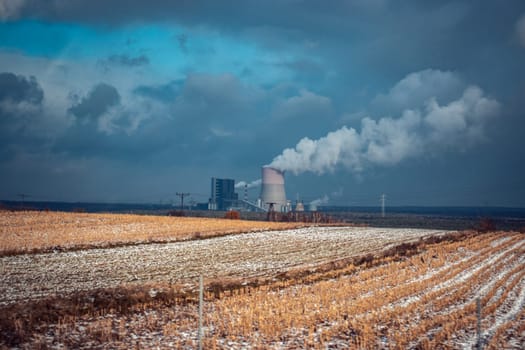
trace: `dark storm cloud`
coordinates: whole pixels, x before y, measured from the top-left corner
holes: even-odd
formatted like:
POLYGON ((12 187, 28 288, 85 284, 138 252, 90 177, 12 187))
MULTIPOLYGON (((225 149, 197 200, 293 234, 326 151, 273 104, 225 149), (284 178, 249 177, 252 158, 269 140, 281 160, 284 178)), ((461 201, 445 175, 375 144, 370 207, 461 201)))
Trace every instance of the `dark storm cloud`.
POLYGON ((136 87, 133 91, 136 94, 145 97, 151 98, 166 103, 173 102, 177 96, 180 92, 184 84, 184 80, 175 80, 165 84, 153 85, 141 85, 136 87))
POLYGON ((27 77, 7 72, 0 73, 0 133, 4 142, 8 142, 8 140, 17 139, 20 137, 20 133, 34 122, 40 115, 44 98, 44 92, 38 83, 35 77, 27 77))
POLYGON ((54 143, 52 151, 57 154, 63 154, 75 159, 80 156, 96 159, 109 159, 115 161, 129 161, 134 159, 143 158, 151 154, 154 149, 152 146, 153 140, 149 141, 140 135, 134 135, 130 136, 123 132, 117 132, 110 134, 104 133, 99 131, 97 125, 92 124, 84 125, 74 124, 54 143))
POLYGON ((10 158, 20 149, 33 149, 38 148, 42 141, 37 125, 43 120, 42 111, 42 106, 44 99, 44 92, 35 77, 27 77, 7 72, 0 73, 0 159, 3 160, 10 158))
POLYGON ((102 60, 103 63, 120 65, 132 67, 147 65, 150 63, 149 58, 145 55, 140 55, 136 57, 134 57, 127 55, 110 55, 106 60, 102 60))
POLYGON ((243 83, 231 75, 191 74, 184 80, 177 80, 157 85, 143 85, 136 88, 131 99, 122 99, 115 88, 106 84, 100 84, 93 88, 80 102, 68 110, 78 117, 80 122, 73 124, 55 144, 53 152, 69 154, 73 157, 82 156, 119 160, 130 160, 139 158, 160 157, 168 164, 193 163, 212 164, 231 161, 232 155, 242 149, 242 143, 254 133, 252 117, 257 117, 261 113, 257 110, 258 102, 266 97, 264 92, 243 83), (140 120, 139 125, 129 132, 130 125, 138 116, 140 120), (174 155, 191 152, 199 157, 178 157, 174 155), (90 122, 83 122, 87 118, 90 122))
MULTIPOLYGON (((146 2, 135 0, 113 0, 102 3, 82 0, 74 0, 65 2, 53 1, 26 0, 13 7, 1 17, 8 19, 19 18, 23 16, 39 17, 62 20, 78 20, 105 23, 121 23, 129 21, 146 20, 165 20, 174 19, 179 20, 183 19, 187 21, 196 23, 211 22, 221 22, 236 25, 249 22, 257 24, 271 23, 283 19, 289 15, 289 10, 314 7, 315 10, 357 6, 347 6, 341 2, 331 3, 327 6, 312 6, 307 3, 296 4, 295 2, 274 0, 262 2, 254 0, 248 1, 223 1, 219 3, 212 0, 207 0, 196 2, 189 2, 162 0, 153 0, 146 2), (277 19, 274 21, 269 21, 272 17, 277 19), (114 9, 121 9, 119 12, 114 9), (237 14, 232 16, 232 12, 237 14)), ((362 1, 353 1, 353 3, 362 3, 362 1)))
MULTIPOLYGON (((525 2, 520 0, 496 1, 429 1, 351 0, 337 1, 253 0, 223 1, 113 0, 102 2, 82 0, 60 1, 20 0, 0 14, 0 19, 31 18, 47 22, 81 23, 114 31, 151 24, 173 29, 167 36, 183 59, 189 61, 187 70, 161 72, 163 77, 143 80, 126 79, 123 85, 132 84, 124 89, 102 84, 60 112, 75 115, 77 120, 55 143, 54 154, 67 154, 74 160, 87 158, 102 159, 108 164, 127 162, 130 175, 136 171, 138 162, 146 163, 156 173, 164 173, 167 166, 173 165, 202 170, 213 177, 218 169, 230 168, 228 176, 245 175, 269 162, 286 148, 292 147, 305 137, 315 141, 332 132, 336 136, 352 128, 360 132, 362 119, 367 119, 364 138, 378 144, 370 155, 374 160, 393 161, 397 159, 383 141, 397 141, 402 161, 387 169, 370 166, 359 184, 347 172, 337 168, 321 180, 313 175, 291 176, 287 185, 291 192, 319 190, 329 193, 343 185, 348 200, 355 193, 369 194, 386 189, 392 202, 405 200, 404 204, 487 204, 479 200, 484 196, 493 204, 523 204, 525 169, 521 144, 525 93, 525 2), (474 135, 483 134, 487 139, 464 152, 449 152, 448 147, 462 149, 460 144, 470 137, 452 132, 476 114, 477 108, 462 108, 473 93, 463 94, 469 86, 478 86, 484 99, 497 102, 502 116, 473 125, 474 135), (412 156, 403 143, 406 118, 397 120, 408 110, 418 110, 427 128, 421 139, 434 138, 448 148, 431 159, 412 156), (238 79, 235 70, 214 62, 211 48, 204 61, 194 62, 193 44, 211 37, 231 43, 231 58, 237 60, 236 49, 255 48, 259 62, 239 58, 242 79, 238 79), (428 184, 449 199, 437 203, 425 192, 428 184), (344 120, 344 114, 359 117, 344 120), (187 39, 197 32, 195 41, 187 39), (173 80, 183 74, 185 79, 173 80)), ((124 51, 104 52, 101 62, 113 73, 119 70, 153 72, 158 59, 153 49, 145 56, 110 55, 124 51)), ((15 103, 18 112, 40 103, 15 103)), ((100 80, 86 80, 78 85, 90 87, 100 80)), ((309 193, 314 199, 324 194, 309 193)), ((408 150, 424 150, 416 145, 408 150)), ((377 204, 375 196, 369 203, 377 204)))
MULTIPOLYGON (((321 58, 320 64, 337 70, 338 77, 329 81, 336 95, 338 88, 356 89, 365 85, 375 89, 386 84, 391 85, 410 72, 431 68, 466 71, 468 81, 472 81, 482 68, 486 71, 491 62, 500 62, 509 67, 506 71, 517 70, 522 74, 525 69, 518 65, 512 54, 502 54, 507 46, 521 34, 520 16, 525 12, 525 2, 518 0, 508 0, 503 7, 498 1, 484 0, 473 3, 464 1, 405 1, 401 3, 385 0, 372 1, 358 0, 322 2, 316 1, 215 1, 211 0, 183 2, 179 1, 153 0, 149 2, 116 0, 101 3, 81 0, 64 2, 46 2, 27 0, 18 12, 19 16, 37 17, 55 20, 84 22, 105 25, 125 25, 129 23, 162 21, 195 28, 208 28, 235 37, 241 37, 260 45, 287 52, 300 50, 305 54, 321 58), (119 12, 113 9, 126 9, 119 12)), ((488 70, 483 78, 488 83, 502 84, 509 77, 494 70, 488 70)), ((485 81, 474 81, 483 86, 485 81)), ((354 102, 346 96, 349 103, 354 102)))
POLYGON ((525 14, 523 14, 516 23, 516 33, 521 45, 523 45, 525 48, 525 14))
POLYGON ((176 40, 181 51, 186 52, 187 52, 188 48, 187 47, 188 37, 187 35, 183 33, 176 36, 176 40))
POLYGON ((275 107, 273 113, 273 117, 280 119, 296 119, 296 122, 305 123, 307 119, 314 119, 316 124, 321 120, 326 121, 327 117, 333 113, 331 100, 327 97, 319 95, 305 89, 301 89, 297 94, 286 99, 278 103, 275 107))
POLYGON ((183 91, 176 101, 177 107, 185 110, 202 109, 206 111, 205 115, 213 114, 213 110, 217 113, 227 112, 235 109, 247 107, 251 100, 257 99, 257 91, 250 86, 243 85, 234 75, 228 74, 213 75, 211 74, 190 74, 185 82, 183 91))
POLYGON ((0 102, 6 101, 17 104, 23 102, 27 102, 33 104, 41 104, 44 97, 44 93, 42 89, 39 85, 35 77, 32 76, 28 78, 8 72, 0 73, 0 102))
POLYGON ((105 73, 109 73, 113 68, 134 68, 147 66, 151 63, 149 57, 143 54, 135 57, 128 55, 122 54, 118 55, 114 54, 116 55, 111 55, 106 58, 98 60, 96 65, 105 73))
POLYGON ((277 64, 278 66, 282 66, 298 72, 305 72, 308 74, 322 74, 324 71, 323 67, 318 63, 309 60, 303 59, 298 59, 298 60, 282 62, 277 64))
MULTIPOLYGON (((212 26, 233 29, 248 27, 257 28, 295 28, 322 35, 328 32, 337 33, 337 36, 359 36, 366 34, 368 29, 381 21, 390 26, 397 22, 397 29, 412 25, 398 21, 398 14, 412 16, 417 13, 427 13, 423 18, 412 17, 408 22, 415 23, 424 27, 442 28, 456 25, 469 11, 480 17, 477 25, 493 28, 498 21, 484 22, 485 18, 493 18, 494 13, 506 13, 508 18, 514 18, 508 25, 513 26, 517 19, 522 13, 516 10, 525 7, 520 0, 507 1, 503 7, 498 1, 483 0, 471 5, 454 0, 444 1, 405 1, 401 3, 387 0, 346 0, 325 2, 313 1, 291 1, 271 0, 267 1, 249 0, 229 0, 218 2, 213 0, 191 1, 152 0, 147 2, 136 0, 113 0, 102 2, 94 2, 85 0, 53 1, 25 0, 14 6, 3 17, 7 19, 26 16, 68 21, 80 21, 121 24, 128 22, 166 20, 173 20, 187 24, 208 24, 212 26), (343 28, 354 29, 353 33, 340 32, 343 28), (496 11, 484 13, 491 9, 496 11), (384 17, 384 13, 391 16, 384 17)), ((383 32, 380 26, 368 32, 383 32)), ((477 21, 472 17, 468 21, 477 21)))
POLYGON ((98 118, 112 107, 120 103, 120 96, 116 88, 108 84, 100 83, 93 88, 79 103, 71 107, 68 111, 77 117, 86 120, 93 120, 98 118))

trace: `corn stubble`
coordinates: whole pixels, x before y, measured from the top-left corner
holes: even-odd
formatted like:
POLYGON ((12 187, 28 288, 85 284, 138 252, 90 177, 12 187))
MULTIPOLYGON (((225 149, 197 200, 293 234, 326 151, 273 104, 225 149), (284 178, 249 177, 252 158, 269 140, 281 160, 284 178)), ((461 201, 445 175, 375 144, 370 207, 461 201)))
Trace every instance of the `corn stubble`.
MULTIPOLYGON (((508 348, 522 348, 525 340, 525 314, 523 306, 525 302, 525 238, 524 234, 495 232, 481 235, 467 234, 463 238, 434 243, 420 244, 409 252, 404 246, 372 259, 355 260, 325 271, 299 274, 261 284, 231 284, 231 288, 216 289, 209 283, 205 294, 204 349, 264 349, 268 348, 359 349, 444 349, 471 348, 476 342, 476 299, 481 297, 483 338, 484 346, 491 349, 508 348)), ((61 344, 75 347, 103 345, 108 348, 150 347, 195 349, 197 336, 197 307, 194 296, 168 305, 160 305, 153 302, 134 306, 133 311, 126 314, 108 313, 96 316, 64 317, 33 335, 31 345, 40 342, 44 345, 61 344), (54 330, 52 340, 43 336, 50 328, 54 330)))
MULTIPOLYGON (((482 297, 484 327, 498 322, 497 314, 508 304, 523 304, 524 300, 516 297, 525 285, 525 240, 523 235, 507 235, 509 239, 500 244, 495 244, 502 234, 494 234, 459 242, 438 245, 407 260, 395 262, 332 280, 322 281, 309 285, 297 285, 275 292, 270 287, 260 288, 249 293, 221 299, 214 303, 216 311, 210 315, 210 323, 239 339, 252 339, 254 333, 267 344, 287 343, 298 336, 289 332, 299 329, 308 344, 321 347, 392 348, 459 348, 463 342, 471 342, 476 323, 475 300, 481 287, 489 283, 482 297)), ((506 331, 498 329, 492 334, 486 334, 492 343, 500 344, 505 340, 497 337, 506 331)), ((502 325, 503 329, 514 329, 520 323, 521 312, 511 321, 502 325)))
POLYGON ((294 228, 303 225, 295 223, 283 223, 184 217, 151 216, 143 215, 72 213, 37 211, 18 212, 0 211, 0 255, 5 255, 55 251, 87 249, 157 242, 161 243, 213 237, 237 233, 294 228))

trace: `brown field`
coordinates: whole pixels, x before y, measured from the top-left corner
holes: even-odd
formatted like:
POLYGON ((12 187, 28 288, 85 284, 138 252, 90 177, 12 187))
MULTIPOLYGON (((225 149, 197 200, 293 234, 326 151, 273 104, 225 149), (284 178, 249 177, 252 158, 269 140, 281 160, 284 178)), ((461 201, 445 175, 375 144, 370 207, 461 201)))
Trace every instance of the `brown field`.
POLYGON ((0 255, 57 250, 66 250, 99 247, 106 247, 155 242, 169 242, 218 236, 237 233, 283 229, 304 226, 304 224, 292 223, 260 222, 252 221, 203 218, 129 215, 125 214, 98 214, 34 211, 20 212, 0 211, 0 255))
POLYGON ((193 349, 197 347, 197 275, 205 276, 205 291, 203 341, 206 349, 471 349, 476 343, 476 299, 482 303, 481 324, 483 347, 493 349, 523 349, 525 344, 525 234, 507 232, 477 233, 411 229, 392 229, 341 227, 311 227, 275 232, 257 232, 181 242, 130 245, 101 249, 90 249, 37 254, 22 254, 0 257, 0 347, 37 348, 102 348, 106 349, 159 348, 193 349))

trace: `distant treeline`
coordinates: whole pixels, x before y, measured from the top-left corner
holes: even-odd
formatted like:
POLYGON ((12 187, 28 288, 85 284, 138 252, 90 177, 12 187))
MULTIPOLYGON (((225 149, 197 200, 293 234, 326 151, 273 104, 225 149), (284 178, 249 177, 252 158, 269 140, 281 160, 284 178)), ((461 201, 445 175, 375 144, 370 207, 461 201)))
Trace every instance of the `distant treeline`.
MULTIPOLYGON (((123 212, 160 211, 173 210, 175 207, 170 204, 125 203, 60 202, 48 201, 18 201, 0 200, 0 208, 6 209, 19 210, 17 209, 64 211, 69 212, 73 211, 96 212, 123 212)), ((499 207, 487 207, 483 206, 477 207, 445 207, 441 206, 437 207, 425 206, 391 206, 387 208, 387 214, 405 214, 428 215, 437 215, 478 218, 481 217, 502 217, 525 218, 525 208, 499 207)), ((317 211, 330 213, 345 212, 379 214, 381 210, 379 206, 319 206, 317 211)))
MULTIPOLYGON (((391 207, 387 207, 387 213, 402 214, 431 215, 456 216, 459 217, 502 217, 525 218, 525 208, 499 207, 457 207, 453 206, 449 207, 437 206, 439 207, 423 206, 393 206, 391 207)), ((366 206, 320 206, 317 210, 328 212, 343 212, 366 213, 380 213, 382 209, 378 206, 374 207, 366 206)))
POLYGON ((168 204, 148 204, 140 203, 136 204, 122 203, 100 203, 78 202, 56 202, 34 201, 10 201, 2 200, 0 203, 0 209, 9 210, 45 210, 71 212, 89 212, 93 213, 102 212, 131 212, 154 211, 163 211, 172 209, 173 207, 168 204))
MULTIPOLYGON (((396 207, 387 207, 386 216, 382 217, 377 207, 339 206, 320 206, 317 213, 296 213, 312 219, 308 220, 301 219, 296 221, 339 223, 380 227, 402 227, 457 230, 480 230, 489 223, 491 227, 501 230, 514 230, 525 232, 525 208, 485 207, 418 207, 414 206, 396 207)), ((60 202, 12 201, 0 201, 0 210, 29 210, 102 213, 100 212, 141 214, 154 215, 172 215, 177 212, 177 216, 186 216, 224 218, 227 212, 223 211, 193 210, 186 210, 182 211, 169 204, 151 204, 60 202)), ((240 219, 264 221, 269 219, 267 213, 247 212, 240 212, 240 219)), ((279 214, 287 216, 291 214, 279 214)))

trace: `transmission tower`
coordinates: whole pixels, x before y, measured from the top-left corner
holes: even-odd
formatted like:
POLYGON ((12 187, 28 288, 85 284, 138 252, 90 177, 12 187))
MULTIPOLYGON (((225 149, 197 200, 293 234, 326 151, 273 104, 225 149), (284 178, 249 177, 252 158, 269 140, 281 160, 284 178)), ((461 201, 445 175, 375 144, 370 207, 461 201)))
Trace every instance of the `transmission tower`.
POLYGON ((183 210, 184 197, 190 195, 190 193, 180 193, 178 192, 175 194, 181 198, 181 210, 183 210))
POLYGON ((21 194, 16 195, 21 198, 21 207, 24 208, 25 203, 25 199, 32 196, 29 196, 31 195, 21 193, 21 194))
POLYGON ((382 194, 380 199, 381 203, 381 210, 382 216, 384 219, 385 215, 385 209, 386 195, 384 194, 382 194))

